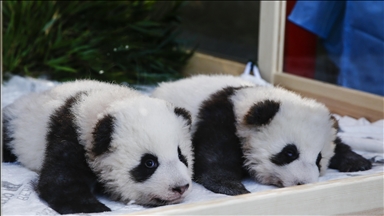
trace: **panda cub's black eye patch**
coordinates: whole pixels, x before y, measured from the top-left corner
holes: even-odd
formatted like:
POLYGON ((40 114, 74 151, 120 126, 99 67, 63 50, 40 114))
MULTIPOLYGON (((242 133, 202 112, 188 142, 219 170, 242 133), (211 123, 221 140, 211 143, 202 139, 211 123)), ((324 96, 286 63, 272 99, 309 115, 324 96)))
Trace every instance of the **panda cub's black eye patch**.
POLYGON ((150 178, 159 166, 158 159, 157 157, 151 154, 144 154, 141 158, 140 164, 130 171, 130 173, 134 181, 139 182, 143 182, 150 178))
POLYGON ((181 152, 180 148, 178 146, 178 154, 179 160, 183 163, 188 167, 188 163, 186 158, 181 152))
POLYGON ((316 160, 316 164, 320 172, 321 169, 321 165, 320 162, 322 158, 322 156, 321 151, 318 155, 318 156, 316 160))
POLYGON ((271 162, 279 166, 287 165, 288 164, 299 158, 299 153, 297 147, 293 144, 288 144, 278 153, 274 155, 270 158, 271 162))

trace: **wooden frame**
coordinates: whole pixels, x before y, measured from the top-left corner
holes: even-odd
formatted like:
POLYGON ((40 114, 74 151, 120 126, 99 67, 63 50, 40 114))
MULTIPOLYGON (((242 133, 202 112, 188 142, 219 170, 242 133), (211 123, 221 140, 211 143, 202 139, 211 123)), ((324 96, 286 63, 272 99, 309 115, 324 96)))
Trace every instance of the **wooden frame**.
POLYGON ((368 177, 363 176, 340 180, 333 180, 325 182, 310 184, 255 193, 242 195, 197 203, 168 206, 132 213, 138 215, 158 214, 165 215, 200 215, 204 214, 211 215, 267 215, 271 214, 286 215, 292 215, 303 214, 307 215, 364 214, 382 214, 383 196, 382 192, 384 184, 382 174, 376 174, 368 177), (376 190, 376 194, 371 192, 376 190))
MULTIPOLYGON (((283 215, 290 214, 384 214, 383 195, 383 173, 372 175, 335 180, 256 193, 197 203, 162 207, 131 214, 145 214, 185 215, 216 214, 236 215, 243 214, 279 214, 283 215)), ((306 96, 314 98, 327 105, 332 112, 342 115, 348 115, 356 118, 365 117, 371 121, 383 119, 384 98, 375 95, 345 88, 288 74, 282 72, 286 1, 261 1, 258 62, 262 77, 273 84, 282 86, 306 96)), ((240 63, 214 57, 197 52, 184 71, 185 75, 218 73, 240 75, 246 66, 240 63)))
POLYGON ((351 116, 356 118, 365 117, 371 121, 383 119, 384 101, 383 97, 359 91, 328 84, 323 82, 303 78, 283 72, 283 55, 284 41, 285 21, 286 1, 266 1, 261 3, 259 53, 259 65, 262 76, 267 80, 276 85, 280 85, 306 96, 312 97, 326 104, 331 111, 338 114, 351 116))

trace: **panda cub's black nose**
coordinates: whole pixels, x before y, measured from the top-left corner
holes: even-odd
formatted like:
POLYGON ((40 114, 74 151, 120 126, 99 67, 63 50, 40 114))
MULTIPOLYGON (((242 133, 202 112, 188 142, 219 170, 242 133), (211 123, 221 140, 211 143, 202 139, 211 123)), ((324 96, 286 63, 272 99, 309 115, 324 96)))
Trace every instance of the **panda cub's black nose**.
POLYGON ((172 191, 175 192, 179 193, 181 195, 189 188, 189 184, 187 184, 183 186, 180 186, 172 188, 172 191))

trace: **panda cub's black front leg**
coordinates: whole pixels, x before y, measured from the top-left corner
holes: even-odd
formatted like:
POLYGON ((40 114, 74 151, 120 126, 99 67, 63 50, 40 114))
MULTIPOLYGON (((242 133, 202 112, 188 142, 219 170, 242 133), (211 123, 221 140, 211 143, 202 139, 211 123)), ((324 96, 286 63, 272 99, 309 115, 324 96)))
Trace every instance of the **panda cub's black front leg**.
POLYGON ((329 168, 336 169, 342 172, 351 172, 368 170, 372 168, 372 165, 370 161, 358 154, 352 151, 352 149, 347 145, 343 143, 341 139, 338 136, 334 142, 336 143, 335 150, 334 149, 335 155, 331 158, 329 168))
POLYGON ((235 195, 239 195, 243 194, 250 193, 245 187, 242 183, 240 178, 230 178, 231 174, 236 174, 234 173, 227 173, 229 174, 220 173, 219 174, 220 170, 217 170, 215 176, 214 171, 210 174, 211 176, 204 175, 196 178, 195 181, 203 185, 204 187, 213 192, 216 193, 224 194, 233 196, 235 195))
POLYGON ((80 144, 64 140, 59 143, 48 145, 46 155, 37 186, 37 190, 40 197, 47 202, 49 206, 60 214, 79 213, 88 213, 110 211, 110 209, 100 202, 97 199, 93 193, 93 188, 96 182, 96 177, 89 167, 86 162, 84 150, 80 144))

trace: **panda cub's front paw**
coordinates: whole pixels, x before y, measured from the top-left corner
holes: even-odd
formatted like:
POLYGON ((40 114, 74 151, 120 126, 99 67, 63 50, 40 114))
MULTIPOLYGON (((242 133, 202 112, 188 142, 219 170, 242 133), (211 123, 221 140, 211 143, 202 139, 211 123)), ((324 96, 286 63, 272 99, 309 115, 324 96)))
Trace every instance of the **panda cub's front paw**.
POLYGON ((344 160, 342 160, 338 168, 337 169, 341 172, 350 172, 363 171, 368 170, 372 168, 372 163, 367 159, 356 153, 351 151, 344 155, 344 160))
POLYGON ((369 160, 358 154, 352 151, 352 150, 349 145, 344 144, 340 137, 337 137, 334 142, 335 142, 336 146, 334 151, 335 155, 331 158, 329 166, 329 168, 336 169, 340 171, 341 172, 350 172, 363 171, 368 170, 372 168, 372 164, 369 160))

